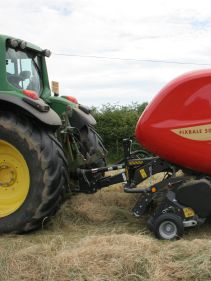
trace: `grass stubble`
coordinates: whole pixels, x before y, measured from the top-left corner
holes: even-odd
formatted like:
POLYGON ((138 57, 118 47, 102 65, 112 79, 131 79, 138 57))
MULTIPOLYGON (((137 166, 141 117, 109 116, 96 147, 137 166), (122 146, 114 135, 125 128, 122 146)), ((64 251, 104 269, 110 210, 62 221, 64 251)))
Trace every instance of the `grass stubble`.
POLYGON ((139 219, 132 217, 131 208, 137 199, 136 195, 127 194, 122 191, 121 185, 116 185, 91 195, 80 194, 73 197, 65 203, 49 224, 41 230, 25 235, 1 235, 0 240, 0 281, 56 281, 60 280, 83 281, 133 281, 146 280, 155 281, 188 280, 206 281, 211 280, 211 223, 207 223, 199 229, 194 229, 185 233, 184 239, 172 242, 156 240, 146 227, 146 218, 139 219))

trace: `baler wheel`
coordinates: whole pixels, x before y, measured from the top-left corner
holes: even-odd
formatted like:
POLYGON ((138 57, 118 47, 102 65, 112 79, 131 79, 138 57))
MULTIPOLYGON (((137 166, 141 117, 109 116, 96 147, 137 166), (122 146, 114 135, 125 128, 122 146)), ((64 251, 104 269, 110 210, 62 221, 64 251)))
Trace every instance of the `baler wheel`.
POLYGON ((167 240, 174 240, 179 239, 183 236, 184 230, 183 222, 181 217, 175 214, 171 213, 164 213, 159 216, 152 221, 152 226, 151 230, 153 231, 155 235, 158 239, 167 240))

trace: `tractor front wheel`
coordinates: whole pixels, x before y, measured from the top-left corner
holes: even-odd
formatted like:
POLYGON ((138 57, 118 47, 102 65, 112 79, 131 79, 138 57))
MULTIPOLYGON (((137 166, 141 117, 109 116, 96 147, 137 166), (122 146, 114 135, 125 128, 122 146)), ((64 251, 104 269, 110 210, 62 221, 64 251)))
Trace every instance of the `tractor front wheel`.
POLYGON ((68 187, 68 181, 67 164, 61 147, 53 135, 53 134, 26 117, 8 112, 0 112, 0 233, 4 233, 13 232, 18 233, 30 231, 41 226, 48 217, 55 212, 61 201, 62 194, 68 187))

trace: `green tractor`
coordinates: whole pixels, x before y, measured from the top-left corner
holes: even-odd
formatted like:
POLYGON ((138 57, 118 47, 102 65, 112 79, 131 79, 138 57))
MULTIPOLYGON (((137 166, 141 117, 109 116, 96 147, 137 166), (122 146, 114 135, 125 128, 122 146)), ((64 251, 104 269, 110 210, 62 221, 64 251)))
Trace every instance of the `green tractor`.
MULTIPOLYGON (((53 214, 64 200, 65 196, 70 193, 81 189, 77 169, 87 169, 105 166, 105 159, 106 151, 103 145, 101 137, 97 134, 94 128, 96 122, 88 108, 79 104, 75 98, 64 96, 59 97, 58 84, 54 81, 52 89, 54 95, 51 94, 46 66, 45 57, 50 57, 50 51, 42 49, 32 44, 22 40, 2 35, 0 39, 0 63, 1 67, 0 84, 0 233, 12 232, 19 233, 30 231, 42 225, 45 220, 53 214)), ((102 177, 101 173, 97 174, 96 178, 102 177)))

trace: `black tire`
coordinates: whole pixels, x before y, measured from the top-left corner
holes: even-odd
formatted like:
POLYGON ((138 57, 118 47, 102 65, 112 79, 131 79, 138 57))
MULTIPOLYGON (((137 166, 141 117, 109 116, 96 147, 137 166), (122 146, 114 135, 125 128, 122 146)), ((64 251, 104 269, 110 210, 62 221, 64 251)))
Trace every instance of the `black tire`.
POLYGON ((49 132, 41 126, 28 118, 8 112, 0 112, 0 141, 8 143, 17 149, 23 157, 28 166, 30 182, 27 195, 21 206, 12 213, 0 218, 0 233, 7 233, 11 232, 16 233, 21 233, 30 231, 39 227, 56 211, 62 201, 62 196, 68 189, 68 176, 67 163, 61 146, 53 134, 49 132))
POLYGON ((161 214, 161 215, 151 220, 149 226, 150 224, 150 229, 158 239, 167 240, 174 240, 179 239, 183 236, 184 232, 184 228, 182 218, 179 216, 175 214, 171 213, 164 213, 166 214, 161 214))
POLYGON ((95 130, 92 126, 89 126, 85 125, 80 131, 80 139, 79 143, 81 152, 87 160, 86 168, 104 167, 106 164, 105 155, 106 157, 107 152, 103 144, 102 138, 100 136, 95 130))

